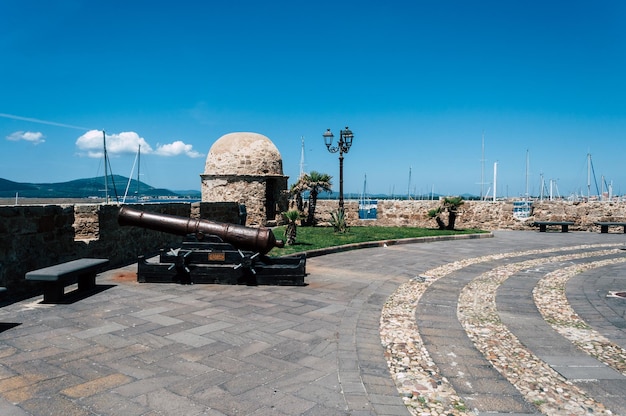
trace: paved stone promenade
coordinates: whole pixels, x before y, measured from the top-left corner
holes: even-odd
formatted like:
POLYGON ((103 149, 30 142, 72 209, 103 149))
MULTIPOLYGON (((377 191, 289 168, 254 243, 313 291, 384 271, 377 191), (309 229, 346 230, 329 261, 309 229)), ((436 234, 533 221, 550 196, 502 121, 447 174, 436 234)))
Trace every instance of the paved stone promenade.
POLYGON ((0 315, 0 415, 355 415, 466 414, 514 415, 531 414, 626 414, 626 379, 623 368, 599 361, 554 328, 552 320, 544 318, 531 293, 546 274, 574 265, 581 269, 566 282, 566 303, 585 324, 613 343, 613 350, 626 347, 626 299, 605 296, 610 291, 626 290, 625 234, 498 231, 493 238, 461 239, 363 249, 308 258, 306 287, 137 284, 134 265, 98 275, 98 293, 62 304, 44 305, 39 297, 3 306, 0 315), (412 342, 422 342, 423 349, 406 353, 404 342, 380 342, 396 337, 381 325, 381 312, 406 284, 425 285, 409 310, 416 330, 412 342), (482 351, 481 330, 469 309, 491 302, 497 306, 498 322, 514 340, 488 340, 506 351, 496 354, 482 351), (520 378, 535 387, 527 388, 506 372, 516 363, 501 364, 510 349, 529 350, 514 360, 519 364, 530 357, 549 368, 520 378), (475 287, 478 276, 518 263, 503 282, 475 287), (431 362, 429 372, 407 389, 408 373, 424 364, 410 353, 426 355, 431 362), (454 270, 434 279, 436 269, 455 264, 454 270), (569 386, 583 392, 583 403, 567 390, 569 386), (560 380, 567 387, 554 387, 544 376, 560 380), (584 265, 601 258, 612 260, 592 267, 584 265), (458 266, 459 261, 493 255, 458 266), (562 403, 554 403, 551 394, 561 395, 562 403), (563 409, 562 413, 547 409, 549 404, 563 409), (424 377, 433 385, 419 385, 424 377))

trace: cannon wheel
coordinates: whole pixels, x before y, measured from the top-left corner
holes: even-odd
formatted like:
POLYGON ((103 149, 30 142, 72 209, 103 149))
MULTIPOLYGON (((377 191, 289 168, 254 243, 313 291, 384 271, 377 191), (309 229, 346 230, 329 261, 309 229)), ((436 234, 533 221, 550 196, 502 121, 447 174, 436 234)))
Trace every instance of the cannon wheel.
POLYGON ((243 268, 244 277, 240 283, 245 283, 249 285, 256 285, 256 271, 254 268, 257 257, 261 254, 258 252, 252 255, 244 254, 241 250, 237 250, 242 258, 240 263, 234 266, 235 270, 243 268))
POLYGON ((189 256, 192 252, 191 250, 171 249, 170 253, 176 255, 176 261, 169 268, 169 270, 175 268, 177 273, 177 278, 181 284, 192 284, 190 271, 189 266, 189 256))

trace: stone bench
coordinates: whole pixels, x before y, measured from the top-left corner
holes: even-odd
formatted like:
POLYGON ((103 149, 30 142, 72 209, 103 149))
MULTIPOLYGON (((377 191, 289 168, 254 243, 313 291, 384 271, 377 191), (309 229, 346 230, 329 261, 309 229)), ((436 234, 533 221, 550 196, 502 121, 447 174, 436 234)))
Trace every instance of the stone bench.
POLYGON ((574 224, 574 222, 570 221, 536 221, 535 220, 534 225, 540 227, 539 231, 542 232, 546 232, 548 226, 561 226, 561 231, 565 233, 569 231, 569 226, 574 224))
POLYGON ((622 226, 624 231, 622 232, 626 233, 626 222, 597 222, 593 223, 601 227, 601 233, 608 233, 609 227, 612 226, 622 226))
POLYGON ((95 285, 96 274, 105 266, 109 263, 109 259, 83 258, 67 262, 28 272, 25 275, 26 280, 42 282, 44 286, 44 303, 56 303, 61 301, 64 295, 64 287, 78 282, 78 291, 93 289, 95 285))

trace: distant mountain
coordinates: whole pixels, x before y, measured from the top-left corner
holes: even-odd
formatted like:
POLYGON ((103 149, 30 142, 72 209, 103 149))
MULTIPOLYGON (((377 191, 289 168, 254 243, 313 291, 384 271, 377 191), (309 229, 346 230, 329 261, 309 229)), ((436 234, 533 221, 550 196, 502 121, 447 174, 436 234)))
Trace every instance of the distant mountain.
POLYGON ((19 183, 0 178, 0 193, 5 191, 12 192, 14 196, 16 191, 25 191, 34 190, 37 188, 33 185, 24 183, 19 183))
MULTIPOLYGON (((58 183, 20 183, 0 178, 0 197, 14 197, 17 193, 20 197, 33 198, 85 198, 94 197, 105 198, 105 185, 104 176, 92 178, 80 179, 58 183)), ((178 193, 162 188, 155 188, 145 183, 131 179, 128 189, 128 196, 135 197, 138 191, 140 197, 180 197, 193 195, 186 191, 183 193, 178 193)), ((113 175, 108 177, 107 185, 109 198, 113 198, 117 197, 122 198, 128 184, 128 178, 120 175, 113 175)), ((199 191, 192 191, 199 194, 199 191)))
POLYGON ((201 196, 201 191, 197 190, 176 190, 172 191, 179 195, 190 198, 200 198, 201 196))

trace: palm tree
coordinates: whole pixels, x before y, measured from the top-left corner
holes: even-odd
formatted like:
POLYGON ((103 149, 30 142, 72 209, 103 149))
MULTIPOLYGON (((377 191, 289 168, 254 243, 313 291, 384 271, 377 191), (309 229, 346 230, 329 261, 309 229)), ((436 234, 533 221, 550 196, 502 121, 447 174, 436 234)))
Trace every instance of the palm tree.
POLYGON ((464 204, 463 197, 445 197, 442 201, 441 205, 437 208, 432 209, 428 211, 428 216, 435 219, 440 229, 455 230, 455 225, 456 219, 459 207, 464 204), (443 212, 448 212, 448 225, 446 225, 439 215, 443 212))
POLYGON ((332 184, 331 182, 332 176, 312 170, 309 174, 306 174, 301 177, 296 185, 300 184, 301 188, 309 191, 309 199, 308 213, 306 221, 306 224, 311 226, 315 224, 315 212, 318 195, 322 192, 331 192, 332 188, 332 184))
POLYGON ((297 235, 297 221, 302 218, 302 214, 297 210, 290 210, 282 213, 283 217, 287 223, 284 235, 287 245, 291 245, 295 244, 297 235))
POLYGON ((298 182, 292 185, 289 192, 292 197, 294 198, 295 202, 296 208, 299 212, 303 213, 304 211, 303 199, 302 194, 304 190, 302 186, 302 182, 299 180, 298 182))
POLYGON ((444 198, 444 207, 449 213, 448 223, 447 230, 455 230, 455 223, 458 211, 460 206, 464 204, 463 198, 459 196, 455 197, 448 197, 444 198))

